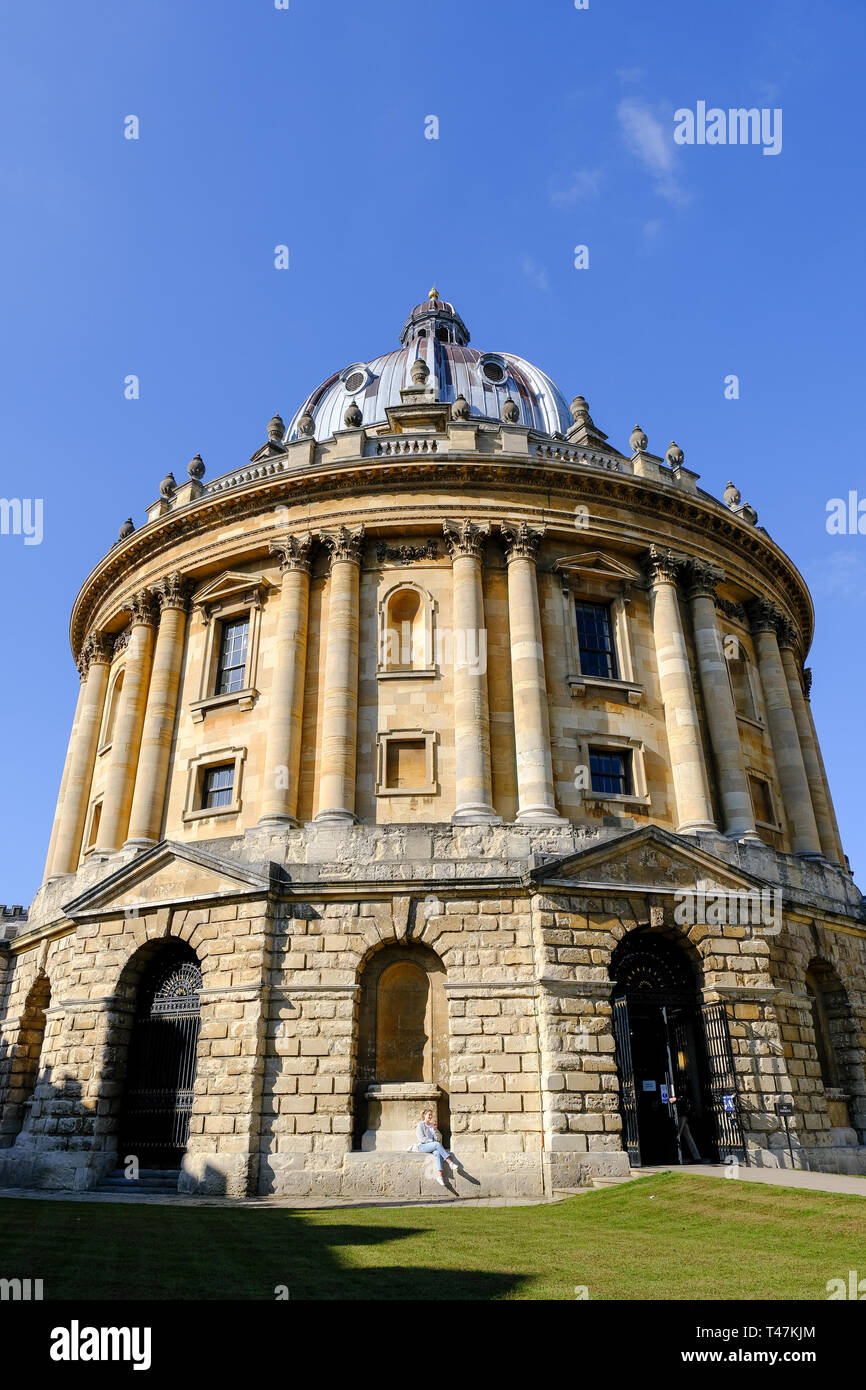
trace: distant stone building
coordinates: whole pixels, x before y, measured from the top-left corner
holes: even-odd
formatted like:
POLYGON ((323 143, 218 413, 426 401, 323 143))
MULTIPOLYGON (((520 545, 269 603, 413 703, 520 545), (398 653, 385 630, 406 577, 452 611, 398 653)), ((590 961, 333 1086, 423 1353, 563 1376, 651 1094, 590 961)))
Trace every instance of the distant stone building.
POLYGON ((130 523, 84 584, 72 610, 71 641, 82 679, 42 887, 26 916, 4 913, 0 1182, 64 1188, 98 1185, 119 1168, 193 1192, 411 1196, 435 1191, 429 1159, 409 1152, 420 1107, 430 1103, 464 1166, 455 1189, 464 1194, 542 1193, 647 1163, 691 1158, 790 1163, 786 1126, 798 1162, 829 1170, 866 1171, 866 916, 843 853, 808 699, 812 606, 803 579, 730 484, 722 502, 702 491, 676 444, 657 457, 638 426, 621 454, 594 423, 581 396, 570 407, 546 374, 513 354, 475 351, 461 317, 434 292, 408 318, 397 350, 338 372, 311 394, 287 428, 277 416, 249 465, 207 483, 198 457, 181 485, 169 474, 140 529, 130 523))

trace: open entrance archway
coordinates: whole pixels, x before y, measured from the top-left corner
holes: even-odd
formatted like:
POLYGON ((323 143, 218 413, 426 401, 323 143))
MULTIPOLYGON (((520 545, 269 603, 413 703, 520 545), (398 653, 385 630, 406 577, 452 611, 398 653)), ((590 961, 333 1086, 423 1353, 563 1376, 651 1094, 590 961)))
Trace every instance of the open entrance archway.
POLYGON ((738 1108, 736 1078, 725 1005, 702 1003, 696 972, 684 946, 657 932, 638 928, 622 939, 611 958, 610 974, 614 983, 612 1002, 624 1137, 631 1165, 724 1161, 733 1155, 746 1158, 738 1108))
POLYGON ((142 1168, 179 1168, 188 1141, 200 1023, 200 996, 202 977, 195 952, 183 942, 175 941, 163 946, 146 967, 138 985, 136 1006, 129 1037, 125 1088, 118 1129, 118 1159, 122 1164, 129 1155, 134 1155, 142 1168))

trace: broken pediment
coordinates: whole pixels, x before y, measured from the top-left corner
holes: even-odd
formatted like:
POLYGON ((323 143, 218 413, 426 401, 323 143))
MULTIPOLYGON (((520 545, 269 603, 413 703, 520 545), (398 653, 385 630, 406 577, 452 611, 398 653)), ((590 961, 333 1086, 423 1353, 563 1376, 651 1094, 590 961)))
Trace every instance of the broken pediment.
POLYGON ((739 870, 679 836, 655 826, 648 826, 590 847, 533 869, 531 878, 544 886, 601 885, 639 891, 659 890, 728 891, 760 889, 765 886, 761 881, 739 870))
POLYGON ((274 888, 281 879, 281 870, 273 864, 256 868, 170 841, 164 841, 120 868, 64 906, 64 911, 73 920, 139 910, 161 906, 244 897, 262 897, 274 888))

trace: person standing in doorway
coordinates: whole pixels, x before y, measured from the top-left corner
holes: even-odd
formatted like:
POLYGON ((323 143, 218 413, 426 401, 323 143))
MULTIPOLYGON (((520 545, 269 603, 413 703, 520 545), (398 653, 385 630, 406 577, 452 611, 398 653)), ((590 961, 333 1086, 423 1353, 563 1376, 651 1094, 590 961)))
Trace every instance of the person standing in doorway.
POLYGON ((444 1187, 443 1166, 447 1160, 453 1172, 459 1167, 456 1160, 442 1144, 442 1135, 435 1125, 433 1109, 428 1109, 423 1112, 416 1129, 418 1152, 434 1154, 437 1164, 437 1173, 436 1182, 444 1187))

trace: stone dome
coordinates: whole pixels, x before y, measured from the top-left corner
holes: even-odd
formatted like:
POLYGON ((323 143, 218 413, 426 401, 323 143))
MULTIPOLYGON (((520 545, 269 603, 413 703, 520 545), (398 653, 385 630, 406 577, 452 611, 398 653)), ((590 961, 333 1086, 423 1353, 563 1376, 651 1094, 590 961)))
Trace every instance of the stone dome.
POLYGON ((412 310, 401 332, 400 347, 379 357, 353 363, 326 379, 302 404, 289 425, 284 442, 289 443, 299 437, 299 420, 308 413, 315 421, 315 438, 320 441, 345 428, 344 416, 352 401, 361 411, 363 428, 387 424, 387 408, 402 405, 401 391, 412 387, 412 363, 421 358, 429 370, 428 384, 434 388, 439 401, 452 404, 462 394, 472 417, 502 422, 505 402, 510 398, 518 408, 517 424, 549 436, 563 436, 573 423, 566 400, 554 382, 539 367, 512 353, 484 351, 469 347, 470 336, 463 321, 452 304, 439 298, 433 289, 427 299, 412 310))

